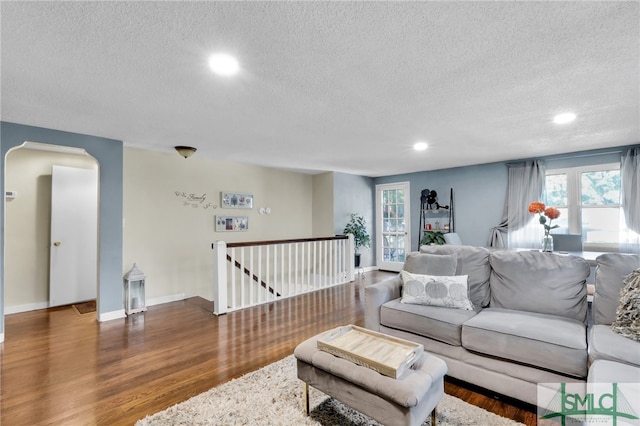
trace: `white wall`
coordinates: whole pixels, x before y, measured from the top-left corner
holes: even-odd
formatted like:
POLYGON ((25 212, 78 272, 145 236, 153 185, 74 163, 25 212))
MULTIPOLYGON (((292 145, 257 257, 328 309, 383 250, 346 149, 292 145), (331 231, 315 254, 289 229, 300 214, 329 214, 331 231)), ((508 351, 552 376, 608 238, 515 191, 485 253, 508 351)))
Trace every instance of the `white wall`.
POLYGON ((135 261, 146 276, 146 300, 183 295, 187 297, 198 295, 211 300, 213 271, 211 243, 217 240, 235 242, 312 237, 312 217, 313 187, 311 175, 254 166, 210 160, 196 154, 186 160, 175 153, 162 153, 131 148, 124 148, 124 232, 123 275, 135 261), (247 232, 215 232, 214 215, 249 216, 249 226, 247 232), (220 191, 252 194, 254 198, 254 209, 224 209, 220 207, 220 191), (206 195, 206 201, 190 203, 179 193, 206 195), (259 207, 269 207, 272 212, 267 215, 259 214, 259 207))
POLYGON ((328 172, 313 176, 313 237, 324 237, 334 235, 334 219, 333 215, 334 203, 333 187, 334 177, 334 172, 328 172))
POLYGON ((17 191, 17 198, 6 201, 5 254, 5 313, 44 308, 48 306, 49 292, 49 265, 52 165, 58 165, 91 169, 97 169, 97 162, 91 156, 72 155, 21 148, 8 152, 6 160, 6 187, 8 191, 17 191))

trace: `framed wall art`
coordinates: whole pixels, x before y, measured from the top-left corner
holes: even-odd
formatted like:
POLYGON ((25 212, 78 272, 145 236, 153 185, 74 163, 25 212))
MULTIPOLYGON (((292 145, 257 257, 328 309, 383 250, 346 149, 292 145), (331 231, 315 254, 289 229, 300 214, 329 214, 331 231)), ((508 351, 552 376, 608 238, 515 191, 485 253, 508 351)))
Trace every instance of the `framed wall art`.
POLYGON ((236 208, 253 209, 253 195, 249 194, 245 194, 229 192, 221 192, 221 208, 236 208))
POLYGON ((215 228, 216 232, 231 232, 248 231, 248 216, 215 216, 215 228))

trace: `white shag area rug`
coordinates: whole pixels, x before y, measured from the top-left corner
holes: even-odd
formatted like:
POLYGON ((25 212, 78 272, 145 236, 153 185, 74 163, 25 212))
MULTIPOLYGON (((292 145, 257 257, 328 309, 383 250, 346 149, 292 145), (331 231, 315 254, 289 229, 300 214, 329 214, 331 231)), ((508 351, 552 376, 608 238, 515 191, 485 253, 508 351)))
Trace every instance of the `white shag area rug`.
MULTIPOLYGON (((135 426, 178 425, 190 426, 203 425, 332 425, 348 426, 377 425, 379 424, 310 386, 310 414, 307 418, 303 413, 302 400, 303 385, 296 375, 295 357, 291 355, 282 360, 221 385, 160 412, 138 421, 135 426)), ((438 425, 444 426, 473 425, 519 425, 520 423, 502 417, 445 394, 437 409, 438 425)), ((430 425, 429 418, 423 425, 430 425)))

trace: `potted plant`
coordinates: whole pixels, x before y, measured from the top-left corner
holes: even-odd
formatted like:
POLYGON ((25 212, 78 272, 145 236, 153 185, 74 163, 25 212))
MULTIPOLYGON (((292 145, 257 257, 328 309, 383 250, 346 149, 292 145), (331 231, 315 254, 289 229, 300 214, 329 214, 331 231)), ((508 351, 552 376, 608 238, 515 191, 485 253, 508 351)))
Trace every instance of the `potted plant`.
POLYGON ((345 234, 351 234, 354 236, 355 256, 355 266, 359 268, 360 262, 360 255, 359 251, 361 247, 370 247, 370 237, 366 229, 366 223, 363 217, 355 213, 351 213, 350 220, 345 227, 343 233, 345 234))
POLYGON ((446 242, 443 234, 439 231, 433 231, 425 230, 421 243, 423 245, 444 245, 446 242))

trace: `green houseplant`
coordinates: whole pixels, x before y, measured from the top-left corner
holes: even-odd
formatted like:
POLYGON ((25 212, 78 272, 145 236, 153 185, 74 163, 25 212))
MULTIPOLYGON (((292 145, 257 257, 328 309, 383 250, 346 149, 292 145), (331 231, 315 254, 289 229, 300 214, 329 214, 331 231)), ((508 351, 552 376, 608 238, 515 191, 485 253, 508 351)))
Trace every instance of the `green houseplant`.
POLYGON ((421 241, 421 245, 443 245, 446 243, 444 237, 442 233, 438 231, 433 231, 425 230, 423 237, 421 241))
POLYGON ((360 255, 359 251, 361 247, 370 247, 370 237, 366 229, 366 222, 363 216, 351 212, 350 220, 345 227, 343 232, 345 235, 350 234, 354 235, 355 257, 355 266, 359 268, 360 262, 360 255))

